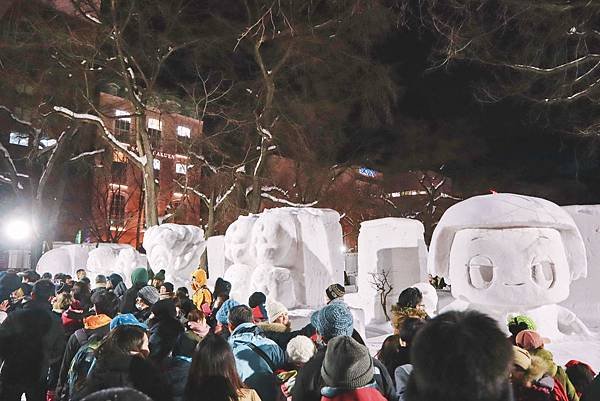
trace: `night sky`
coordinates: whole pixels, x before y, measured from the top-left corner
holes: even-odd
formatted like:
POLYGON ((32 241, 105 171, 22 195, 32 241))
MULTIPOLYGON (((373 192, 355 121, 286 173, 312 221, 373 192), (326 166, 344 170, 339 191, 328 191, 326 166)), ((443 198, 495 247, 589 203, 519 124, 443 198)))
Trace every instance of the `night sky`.
MULTIPOLYGON (((492 77, 484 67, 475 63, 455 62, 443 68, 433 69, 432 38, 421 32, 398 30, 387 37, 379 46, 376 57, 393 68, 396 80, 401 87, 401 94, 395 110, 394 122, 387 127, 370 132, 354 131, 351 143, 344 156, 365 160, 367 164, 386 173, 392 173, 409 169, 442 169, 453 180, 457 191, 465 196, 496 191, 521 193, 545 197, 561 204, 598 202, 600 170, 595 142, 570 134, 563 118, 573 111, 567 108, 558 110, 543 109, 521 99, 511 98, 495 103, 479 103, 476 98, 479 88, 491 82, 492 77)), ((571 106, 581 113, 587 106, 585 101, 571 106)))

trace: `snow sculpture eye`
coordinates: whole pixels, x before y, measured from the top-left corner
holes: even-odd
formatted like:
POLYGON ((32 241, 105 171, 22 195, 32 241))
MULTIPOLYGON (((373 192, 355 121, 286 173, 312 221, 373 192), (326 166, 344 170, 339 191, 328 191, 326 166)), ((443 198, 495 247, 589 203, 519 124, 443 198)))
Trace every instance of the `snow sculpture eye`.
POLYGON ((490 258, 486 257, 487 256, 476 255, 469 260, 467 267, 468 267, 469 277, 470 284, 474 287, 478 289, 484 289, 489 287, 494 277, 494 268, 493 263, 490 258))
POLYGON ((545 289, 548 289, 553 286, 554 282, 555 272, 555 268, 554 263, 548 260, 538 261, 533 260, 531 268, 531 275, 534 282, 541 287, 545 289))

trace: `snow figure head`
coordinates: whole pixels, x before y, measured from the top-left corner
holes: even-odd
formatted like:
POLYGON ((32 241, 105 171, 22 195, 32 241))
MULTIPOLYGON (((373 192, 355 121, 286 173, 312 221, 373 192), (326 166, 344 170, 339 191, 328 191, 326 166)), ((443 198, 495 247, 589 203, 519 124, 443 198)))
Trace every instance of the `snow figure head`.
POLYGON ((427 268, 431 274, 443 277, 451 284, 453 296, 471 303, 494 306, 534 307, 560 302, 568 297, 570 281, 586 276, 587 264, 583 240, 571 217, 557 205, 544 199, 512 194, 494 194, 474 197, 461 202, 448 209, 442 217, 433 234, 427 268))
POLYGON ((252 241, 256 254, 256 260, 257 264, 282 267, 292 267, 296 262, 298 251, 297 251, 299 237, 294 216, 289 213, 280 213, 270 210, 261 214, 254 225, 252 232, 252 241))
POLYGON ((143 245, 147 252, 147 257, 150 267, 155 271, 162 269, 166 269, 167 281, 173 282, 175 286, 185 285, 189 284, 192 272, 197 269, 206 244, 204 238, 203 230, 197 226, 172 224, 162 224, 164 225, 150 227, 146 232, 144 236, 143 245))
POLYGON ((254 215, 248 216, 241 216, 227 228, 225 235, 225 255, 229 260, 235 264, 241 264, 250 266, 254 266, 254 253, 251 247, 252 229, 258 217, 259 216, 254 215))

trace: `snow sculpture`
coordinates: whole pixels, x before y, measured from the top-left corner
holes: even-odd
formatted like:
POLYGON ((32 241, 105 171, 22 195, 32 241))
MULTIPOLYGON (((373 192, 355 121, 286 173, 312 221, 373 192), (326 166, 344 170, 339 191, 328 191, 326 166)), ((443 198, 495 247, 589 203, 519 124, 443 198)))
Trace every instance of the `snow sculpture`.
POLYGON ((36 267, 36 271, 40 274, 48 272, 54 275, 58 273, 64 273, 75 277, 75 271, 81 268, 85 268, 90 250, 93 249, 93 245, 87 244, 75 244, 71 245, 66 245, 51 250, 43 254, 39 260, 36 267))
POLYGON ((242 303, 246 303, 249 297, 253 291, 250 282, 255 266, 255 258, 251 243, 252 239, 252 229, 258 217, 257 215, 252 215, 248 216, 241 216, 227 228, 225 235, 225 261, 229 261, 232 263, 225 272, 224 279, 230 282, 232 286, 230 297, 242 303))
POLYGON ((427 268, 431 274, 443 277, 451 284, 452 296, 457 299, 441 311, 452 310, 478 309, 495 317, 504 329, 508 317, 513 314, 525 314, 534 319, 541 334, 552 339, 559 339, 569 334, 591 335, 588 329, 572 312, 556 304, 568 298, 570 282, 586 275, 587 265, 583 240, 572 218, 557 205, 544 199, 512 194, 493 194, 473 197, 457 204, 448 209, 442 217, 433 234, 427 268))
POLYGON ((225 235, 218 235, 207 238, 207 247, 208 275, 209 273, 208 285, 212 288, 219 277, 223 278, 226 269, 231 263, 225 256, 225 235))
POLYGON ((413 283, 424 280, 426 275, 427 252, 424 240, 424 228, 421 222, 412 219, 400 218, 382 218, 361 223, 358 241, 358 274, 357 278, 358 292, 345 295, 345 300, 351 306, 364 309, 365 313, 365 324, 373 324, 384 323, 386 319, 380 297, 380 291, 392 288, 386 298, 386 309, 389 316, 393 304, 397 301, 398 295, 406 288, 413 286, 413 283))
POLYGON ((131 286, 131 274, 136 268, 141 267, 147 267, 148 263, 147 262, 146 256, 141 254, 136 250, 132 247, 127 247, 129 248, 122 249, 117 256, 116 263, 114 268, 114 272, 121 275, 125 283, 128 287, 131 286))
POLYGON ((146 232, 144 236, 143 245, 147 252, 147 256, 148 262, 153 271, 157 272, 161 269, 165 269, 166 273, 166 281, 172 282, 176 288, 182 286, 190 287, 192 273, 197 269, 206 244, 203 230, 197 226, 172 224, 170 223, 150 227, 146 232))
POLYGON ((588 274, 585 280, 578 280, 571 284, 570 295, 568 299, 562 303, 566 307, 570 308, 581 318, 587 323, 597 324, 598 317, 600 317, 600 260, 600 205, 579 205, 562 207, 571 215, 581 234, 585 243, 588 267, 588 274))
POLYGON ((335 282, 343 282, 343 254, 339 251, 342 244, 342 234, 338 213, 329 209, 303 208, 289 208, 266 209, 262 214, 241 217, 229 227, 225 235, 225 255, 233 264, 227 268, 224 278, 232 283, 232 297, 244 303, 252 292, 261 291, 283 303, 288 308, 303 306, 318 307, 324 303, 324 292, 327 286, 335 282))
POLYGON ((107 275, 113 273, 117 273, 123 278, 126 285, 130 287, 131 283, 130 275, 135 268, 147 266, 146 258, 129 245, 113 244, 99 244, 98 248, 93 249, 89 252, 86 267, 87 275, 92 279, 98 274, 102 274, 107 275))

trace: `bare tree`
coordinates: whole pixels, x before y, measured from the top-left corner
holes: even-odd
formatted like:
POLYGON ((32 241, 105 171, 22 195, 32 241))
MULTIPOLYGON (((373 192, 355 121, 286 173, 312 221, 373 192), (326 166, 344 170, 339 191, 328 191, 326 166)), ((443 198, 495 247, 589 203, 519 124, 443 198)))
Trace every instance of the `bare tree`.
POLYGON ((389 281, 389 270, 384 269, 380 272, 376 273, 370 273, 371 277, 370 285, 376 290, 379 296, 380 304, 387 322, 390 318, 387 309, 387 298, 392 291, 393 291, 393 287, 389 281))

